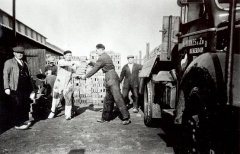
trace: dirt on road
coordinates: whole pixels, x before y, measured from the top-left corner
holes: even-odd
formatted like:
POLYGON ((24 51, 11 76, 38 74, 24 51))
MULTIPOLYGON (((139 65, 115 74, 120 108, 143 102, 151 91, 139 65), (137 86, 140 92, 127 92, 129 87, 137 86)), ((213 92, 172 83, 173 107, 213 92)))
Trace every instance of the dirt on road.
POLYGON ((51 153, 56 154, 66 154, 70 153, 83 154, 152 154, 167 154, 174 153, 172 147, 168 147, 161 137, 164 133, 160 128, 149 128, 144 125, 143 120, 143 114, 141 111, 138 113, 132 113, 132 109, 128 110, 131 114, 131 124, 122 126, 121 121, 118 117, 107 123, 98 123, 96 120, 101 118, 101 106, 94 106, 82 105, 77 108, 77 115, 72 120, 66 121, 64 115, 64 110, 53 119, 48 119, 37 121, 29 130, 18 130, 11 128, 0 135, 0 153, 38 154, 47 154, 51 153))

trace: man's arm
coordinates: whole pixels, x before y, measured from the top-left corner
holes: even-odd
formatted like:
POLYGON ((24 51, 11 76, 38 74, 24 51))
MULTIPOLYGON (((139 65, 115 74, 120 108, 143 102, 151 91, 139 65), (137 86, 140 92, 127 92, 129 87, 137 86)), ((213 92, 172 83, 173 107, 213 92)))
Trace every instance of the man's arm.
POLYGON ((89 65, 93 67, 97 64, 96 63, 92 61, 89 61, 88 65, 89 65))
POLYGON ((139 70, 141 70, 143 66, 144 65, 139 64, 139 70))
POLYGON ((74 73, 75 73, 76 70, 79 65, 80 64, 78 64, 75 62, 71 61, 59 60, 58 65, 59 68, 62 68, 69 72, 74 73))
POLYGON ((27 62, 24 62, 27 67, 28 71, 28 73, 31 84, 30 87, 31 85, 31 90, 35 90, 33 91, 37 90, 37 87, 34 81, 33 76, 32 76, 28 65, 27 62))
POLYGON ((120 76, 120 84, 124 78, 125 74, 125 65, 122 69, 120 76))
POLYGON ((92 69, 86 74, 86 78, 88 78, 95 74, 98 70, 102 68, 104 64, 104 59, 100 57, 99 58, 92 69))
POLYGON ((4 89, 10 89, 9 84, 10 80, 9 77, 11 72, 11 68, 10 63, 9 61, 6 61, 4 65, 3 74, 4 85, 4 89))
POLYGON ((72 61, 59 60, 58 62, 58 66, 61 67, 69 66, 69 67, 73 65, 72 61))
POLYGON ((45 68, 44 74, 45 73, 46 74, 48 70, 48 64, 45 68))

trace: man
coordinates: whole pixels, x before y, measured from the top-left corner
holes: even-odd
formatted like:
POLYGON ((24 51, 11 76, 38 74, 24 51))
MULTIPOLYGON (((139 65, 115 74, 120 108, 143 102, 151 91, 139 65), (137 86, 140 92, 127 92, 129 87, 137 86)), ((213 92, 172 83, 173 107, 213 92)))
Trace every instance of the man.
POLYGON ((33 100, 37 100, 36 103, 34 103, 32 107, 34 108, 33 113, 34 118, 38 119, 39 118, 45 117, 46 111, 48 111, 51 109, 53 92, 53 88, 56 78, 56 76, 54 75, 47 75, 47 76, 44 74, 37 74, 36 76, 38 80, 40 83, 38 86, 38 90, 37 94, 33 95, 32 97, 33 100))
POLYGON ((96 63, 91 62, 90 65, 93 65, 93 67, 86 75, 82 75, 81 78, 84 79, 88 78, 95 74, 98 70, 102 68, 103 73, 105 73, 105 79, 106 95, 104 99, 102 116, 101 120, 96 120, 101 123, 110 121, 112 117, 114 102, 116 103, 122 115, 123 119, 123 120, 122 124, 125 125, 129 124, 131 122, 129 113, 126 107, 121 93, 120 90, 119 76, 117 74, 115 70, 115 65, 114 67, 113 62, 109 55, 108 55, 104 52, 105 48, 105 46, 99 43, 96 47, 96 51, 99 56, 99 57, 96 63))
POLYGON ((62 96, 64 97, 65 101, 65 114, 66 120, 70 120, 72 115, 72 96, 73 92, 72 81, 71 83, 73 73, 76 71, 76 65, 73 61, 72 63, 72 52, 68 50, 64 52, 64 59, 59 60, 58 63, 58 72, 56 80, 54 84, 53 91, 53 99, 52 103, 51 112, 48 117, 49 118, 51 119, 52 118, 55 116, 55 112, 61 97, 62 96))
POLYGON ((13 115, 12 120, 14 121, 15 125, 15 129, 21 130, 28 129, 31 124, 29 120, 30 102, 30 94, 33 89, 33 86, 29 71, 27 64, 27 63, 22 60, 24 55, 24 48, 19 46, 13 48, 13 52, 14 56, 13 58, 6 61, 4 65, 3 75, 5 92, 6 94, 11 96, 11 111, 13 115))
POLYGON ((120 81, 121 83, 124 78, 123 89, 123 97, 125 101, 125 102, 129 102, 128 95, 130 90, 134 97, 133 102, 133 111, 134 113, 138 113, 138 101, 139 97, 138 95, 139 77, 139 72, 142 68, 142 65, 134 63, 134 56, 131 55, 127 57, 128 61, 128 64, 124 65, 124 66, 120 75, 120 81))
POLYGON ((42 87, 40 87, 39 92, 39 93, 43 94, 47 96, 52 96, 53 94, 53 88, 56 78, 56 76, 54 75, 47 75, 47 76, 43 74, 38 74, 37 77, 42 83, 42 87))
POLYGON ((54 59, 55 58, 51 57, 48 59, 49 63, 45 68, 45 74, 48 75, 53 75, 57 76, 57 72, 58 68, 57 67, 54 63, 54 59))

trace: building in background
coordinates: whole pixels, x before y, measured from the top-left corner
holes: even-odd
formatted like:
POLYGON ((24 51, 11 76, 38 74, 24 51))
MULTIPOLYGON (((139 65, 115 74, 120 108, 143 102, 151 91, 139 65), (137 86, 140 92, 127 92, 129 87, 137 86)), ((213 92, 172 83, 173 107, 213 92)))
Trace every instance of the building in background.
MULTIPOLYGON (((3 66, 3 65, 6 60, 12 58, 13 56, 12 51, 12 47, 17 46, 21 46, 25 48, 25 55, 26 59, 25 59, 28 63, 31 74, 33 77, 37 74, 40 73, 39 70, 44 70, 47 63, 46 60, 46 55, 50 55, 56 57, 55 59, 59 59, 60 58, 58 57, 63 55, 63 50, 60 48, 48 42, 46 36, 45 36, 27 25, 18 20, 15 21, 15 24, 16 36, 14 36, 14 28, 13 26, 14 22, 13 17, 2 10, 0 8, 0 66, 2 70, 3 66)), ((1 89, 3 85, 0 85, 1 89)))

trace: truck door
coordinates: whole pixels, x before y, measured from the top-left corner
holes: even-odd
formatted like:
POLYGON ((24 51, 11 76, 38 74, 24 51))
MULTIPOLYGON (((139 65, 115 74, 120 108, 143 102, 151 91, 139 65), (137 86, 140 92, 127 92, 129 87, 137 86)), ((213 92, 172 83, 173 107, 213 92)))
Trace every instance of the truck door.
POLYGON ((209 30, 208 25, 209 20, 208 19, 208 15, 205 4, 202 0, 196 0, 192 2, 188 1, 182 4, 181 5, 181 14, 179 38, 179 52, 181 59, 181 64, 183 68, 185 63, 185 67, 194 59, 199 55, 204 52, 207 52, 207 38, 209 30))

